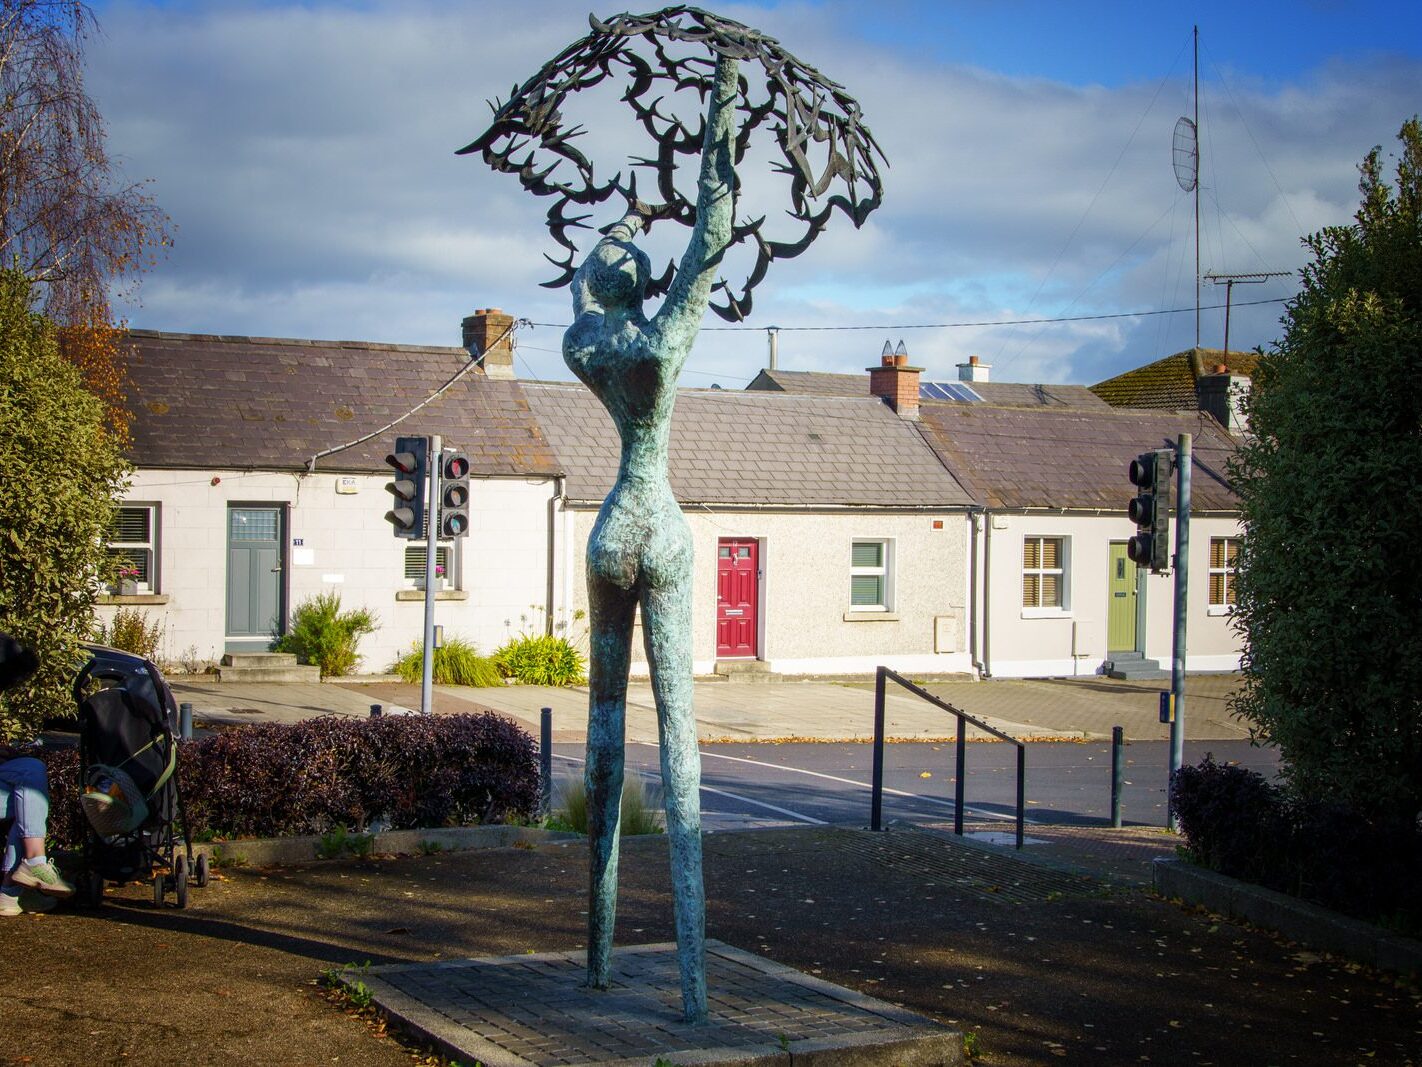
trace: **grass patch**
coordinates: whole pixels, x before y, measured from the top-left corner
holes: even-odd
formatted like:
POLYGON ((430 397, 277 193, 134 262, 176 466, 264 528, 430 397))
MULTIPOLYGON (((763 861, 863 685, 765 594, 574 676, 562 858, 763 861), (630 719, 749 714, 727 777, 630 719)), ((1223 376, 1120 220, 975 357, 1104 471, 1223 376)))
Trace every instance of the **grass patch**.
MULTIPOLYGON (((447 636, 442 647, 435 649, 433 671, 434 684, 480 687, 503 686, 504 680, 494 658, 480 655, 475 645, 463 638, 447 636)), ((420 645, 416 644, 394 664, 392 669, 406 684, 417 684, 422 681, 423 661, 420 645)))
MULTIPOLYGON (((621 809, 621 832, 622 836, 664 833, 663 819, 656 790, 648 788, 640 776, 630 775, 624 779, 621 809)), ((565 782, 558 795, 559 806, 548 818, 545 828, 588 834, 587 796, 583 779, 575 778, 565 782)))

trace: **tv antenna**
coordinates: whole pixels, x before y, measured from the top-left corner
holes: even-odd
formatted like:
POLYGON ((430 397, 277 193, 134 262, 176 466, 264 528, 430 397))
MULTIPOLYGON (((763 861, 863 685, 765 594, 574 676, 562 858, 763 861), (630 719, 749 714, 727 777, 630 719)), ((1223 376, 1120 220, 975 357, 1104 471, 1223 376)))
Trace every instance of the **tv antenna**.
POLYGON ((1211 272, 1203 277, 1215 284, 1224 284, 1226 288, 1226 309, 1223 348, 1224 346, 1224 360, 1227 364, 1229 349, 1229 329, 1232 294, 1232 289, 1235 284, 1253 284, 1262 283, 1271 277, 1287 277, 1291 272, 1283 271, 1263 272, 1220 274, 1211 272))

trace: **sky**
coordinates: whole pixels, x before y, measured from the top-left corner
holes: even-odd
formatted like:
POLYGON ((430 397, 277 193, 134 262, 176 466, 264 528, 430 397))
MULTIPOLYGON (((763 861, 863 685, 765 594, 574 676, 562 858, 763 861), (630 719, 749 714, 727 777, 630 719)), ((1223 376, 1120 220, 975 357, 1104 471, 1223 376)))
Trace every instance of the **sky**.
MULTIPOLYGON (((767 363, 767 327, 777 326, 781 368, 860 373, 900 339, 927 379, 949 379, 971 354, 991 366, 992 381, 1093 383, 1195 342, 1194 195, 1182 191, 1171 164, 1176 119, 1192 113, 1191 28, 1199 24, 1200 273, 1288 272, 1288 276, 1234 287, 1230 349, 1274 342, 1312 231, 1349 223, 1358 204, 1357 164, 1375 144, 1391 152, 1402 121, 1422 110, 1422 3, 1340 2, 1176 4, 991 0, 762 1, 715 5, 716 12, 760 29, 854 95, 886 158, 883 205, 857 230, 840 215, 799 259, 774 262, 743 325, 708 317, 682 379, 683 386, 741 388, 767 363)), ((547 206, 475 157, 453 154, 488 127, 489 105, 588 30, 586 1, 146 2, 98 2, 99 31, 87 44, 87 86, 107 119, 110 153, 171 218, 175 246, 119 311, 132 327, 198 333, 458 345, 462 317, 492 306, 535 324, 518 330, 516 371, 524 378, 570 379, 559 352, 571 308, 568 290, 539 287, 557 274, 543 256, 558 251, 543 223, 547 206)), ((588 94, 583 149, 618 169, 621 105, 588 94)), ((1200 343, 1220 347, 1225 323, 1223 286, 1201 284, 1200 343)))

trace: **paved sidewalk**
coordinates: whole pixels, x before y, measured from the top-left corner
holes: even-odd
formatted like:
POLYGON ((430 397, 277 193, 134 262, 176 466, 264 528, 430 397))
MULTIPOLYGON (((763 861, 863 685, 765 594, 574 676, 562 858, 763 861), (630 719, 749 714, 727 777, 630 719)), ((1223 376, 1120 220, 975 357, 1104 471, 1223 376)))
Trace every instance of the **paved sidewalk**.
MULTIPOLYGON (((1113 725, 1122 725, 1131 741, 1168 738, 1168 728, 1157 721, 1159 683, 1134 683, 1092 678, 1064 680, 1002 680, 931 683, 928 688, 941 698, 1017 738, 1108 739, 1113 725)), ((873 684, 795 682, 760 684, 697 682, 694 700, 701 741, 834 740, 871 738, 873 725, 873 684)), ((193 703, 198 721, 231 724, 260 721, 292 722, 319 714, 368 715, 371 703, 408 708, 419 704, 419 687, 399 683, 283 684, 228 684, 180 677, 172 683, 179 700, 193 703)), ((436 712, 495 710, 514 718, 536 735, 541 707, 552 707, 556 742, 583 740, 589 699, 585 688, 563 689, 521 686, 477 688, 436 686, 436 712)), ((1188 740, 1242 739, 1248 730, 1228 715, 1227 700, 1239 683, 1235 675, 1196 675, 1187 679, 1186 730, 1188 740)), ((891 683, 887 698, 887 727, 890 737, 919 740, 953 736, 955 719, 891 683)), ((628 740, 655 742, 658 734, 650 685, 634 684, 628 688, 628 740)))

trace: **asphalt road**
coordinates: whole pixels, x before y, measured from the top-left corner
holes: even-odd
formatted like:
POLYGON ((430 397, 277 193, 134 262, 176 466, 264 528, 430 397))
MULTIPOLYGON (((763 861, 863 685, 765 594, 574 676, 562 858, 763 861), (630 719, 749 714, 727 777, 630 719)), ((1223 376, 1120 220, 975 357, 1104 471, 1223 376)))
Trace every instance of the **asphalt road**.
MULTIPOLYGON (((702 808, 707 829, 793 824, 867 827, 870 817, 873 746, 868 744, 787 743, 702 745, 702 808)), ((1107 743, 1042 743, 1026 744, 1026 794, 1028 822, 1066 824, 1102 824, 1110 818, 1111 746, 1107 743)), ((883 819, 938 823, 953 816, 955 783, 953 744, 904 743, 885 746, 883 819)), ((1016 749, 1008 744, 973 743, 966 746, 965 817, 1014 819, 1016 800, 1016 749)), ((1168 742, 1140 741, 1125 745, 1125 785, 1122 797, 1123 819, 1127 825, 1165 826, 1168 742)), ((1234 761, 1271 776, 1278 766, 1276 753, 1238 741, 1187 743, 1184 762, 1194 764, 1211 752, 1217 761, 1234 761)), ((631 742, 626 749, 627 766, 654 787, 661 780, 656 746, 631 742)), ((581 744, 555 745, 555 778, 580 776, 583 753, 581 744)))

